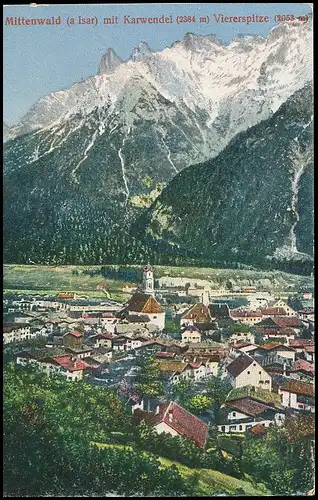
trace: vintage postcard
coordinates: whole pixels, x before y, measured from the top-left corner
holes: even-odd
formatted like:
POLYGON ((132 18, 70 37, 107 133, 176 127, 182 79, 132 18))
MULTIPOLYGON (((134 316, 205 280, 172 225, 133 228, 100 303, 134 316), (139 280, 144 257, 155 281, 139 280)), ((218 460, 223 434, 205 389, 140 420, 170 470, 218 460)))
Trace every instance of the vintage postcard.
POLYGON ((3 120, 4 200, 3 335, 4 497, 121 497, 306 496, 315 494, 315 452, 313 224, 313 3, 197 3, 135 4, 40 4, 4 6, 4 116, 3 120))

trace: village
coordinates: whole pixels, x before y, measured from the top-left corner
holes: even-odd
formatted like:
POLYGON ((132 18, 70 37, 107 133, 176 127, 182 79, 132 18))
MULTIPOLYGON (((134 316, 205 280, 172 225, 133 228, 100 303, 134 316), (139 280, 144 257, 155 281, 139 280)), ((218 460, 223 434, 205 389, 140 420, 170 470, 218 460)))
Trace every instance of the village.
POLYGON ((124 304, 108 299, 89 299, 73 293, 60 292, 55 297, 23 296, 7 298, 4 302, 4 318, 3 335, 4 351, 19 365, 38 365, 45 375, 59 374, 69 381, 83 381, 89 384, 112 388, 129 406, 137 424, 144 420, 151 424, 157 433, 185 436, 201 449, 205 447, 211 425, 215 425, 219 434, 251 433, 257 435, 264 435, 271 425, 280 425, 287 419, 295 419, 315 413, 314 386, 314 316, 312 291, 300 290, 295 298, 273 297, 269 291, 260 293, 254 285, 238 290, 216 290, 213 295, 206 285, 197 280, 162 278, 158 290, 154 286, 154 270, 149 263, 143 269, 143 283, 129 289, 130 299, 124 304), (160 393, 140 390, 140 362, 147 359, 156 369, 165 390, 160 393), (213 406, 205 405, 202 397, 206 392, 206 383, 212 379, 228 388, 226 397, 221 402, 222 412, 216 422, 213 406), (191 388, 191 397, 200 402, 195 415, 181 405, 177 389, 184 384, 191 388), (245 306, 233 307, 233 297, 245 296, 245 306))

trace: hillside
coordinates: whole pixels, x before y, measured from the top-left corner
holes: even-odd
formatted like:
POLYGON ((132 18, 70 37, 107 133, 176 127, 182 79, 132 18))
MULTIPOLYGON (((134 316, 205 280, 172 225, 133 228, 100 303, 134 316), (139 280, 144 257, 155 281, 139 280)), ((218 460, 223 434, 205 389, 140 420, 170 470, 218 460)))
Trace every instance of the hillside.
POLYGON ((205 259, 217 259, 264 266, 272 264, 289 271, 311 270, 313 248, 313 178, 312 87, 308 85, 295 94, 270 118, 238 135, 217 158, 185 169, 175 177, 156 200, 148 212, 134 227, 134 231, 145 227, 139 233, 140 238, 153 239, 159 245, 178 248, 179 255, 195 255, 205 259))
MULTIPOLYGON (((311 52, 312 28, 311 21, 301 26, 296 22, 276 26, 266 38, 251 36, 234 38, 230 44, 224 45, 212 35, 198 36, 191 33, 160 52, 153 52, 146 43, 140 43, 127 61, 122 61, 111 48, 103 57, 96 75, 76 83, 69 89, 56 91, 40 99, 14 127, 6 128, 4 151, 4 260, 8 263, 66 264, 139 263, 151 257, 163 264, 179 264, 171 246, 157 247, 154 241, 141 243, 130 228, 170 181, 176 179, 184 168, 217 157, 237 135, 270 118, 289 97, 312 79, 312 61, 311 52)), ((223 193, 222 181, 228 183, 232 179, 231 158, 222 178, 216 177, 219 192, 223 193)), ((203 265, 202 258, 195 249, 191 260, 187 255, 186 264, 203 265)), ((307 215, 298 223, 303 225, 302 234, 307 233, 311 217, 307 215)), ((298 194, 305 199, 310 185, 309 181, 298 194)), ((247 203, 256 203, 257 191, 252 191, 247 203)), ((223 262, 224 240, 218 243, 223 262)), ((216 209, 213 225, 217 216, 219 225, 224 223, 216 209)), ((281 179, 284 192, 288 187, 288 179, 281 179)), ((308 248, 310 238, 308 233, 302 246, 308 248)), ((235 209, 245 210, 244 199, 235 209)), ((266 195, 270 197, 273 186, 270 182, 266 195)), ((230 247, 237 247, 235 233, 230 247)), ((209 266, 217 263, 205 262, 209 266)))

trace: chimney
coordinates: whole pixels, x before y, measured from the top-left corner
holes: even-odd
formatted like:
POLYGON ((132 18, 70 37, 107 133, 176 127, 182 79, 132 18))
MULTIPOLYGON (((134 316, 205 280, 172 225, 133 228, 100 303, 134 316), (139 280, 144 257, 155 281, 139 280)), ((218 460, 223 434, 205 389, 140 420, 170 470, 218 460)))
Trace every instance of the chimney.
POLYGON ((155 415, 159 414, 160 409, 160 405, 157 405, 155 411, 155 415))
POLYGON ((170 409, 168 413, 169 422, 172 422, 173 420, 173 410, 170 409))

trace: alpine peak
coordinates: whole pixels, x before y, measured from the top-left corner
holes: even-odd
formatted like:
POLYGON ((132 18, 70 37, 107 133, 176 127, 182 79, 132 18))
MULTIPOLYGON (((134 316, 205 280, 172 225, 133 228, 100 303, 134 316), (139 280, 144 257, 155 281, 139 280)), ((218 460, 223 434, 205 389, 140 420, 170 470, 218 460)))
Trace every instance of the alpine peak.
POLYGON ((107 52, 102 57, 99 66, 97 74, 99 75, 112 73, 123 61, 122 60, 115 52, 112 48, 108 48, 107 52))

